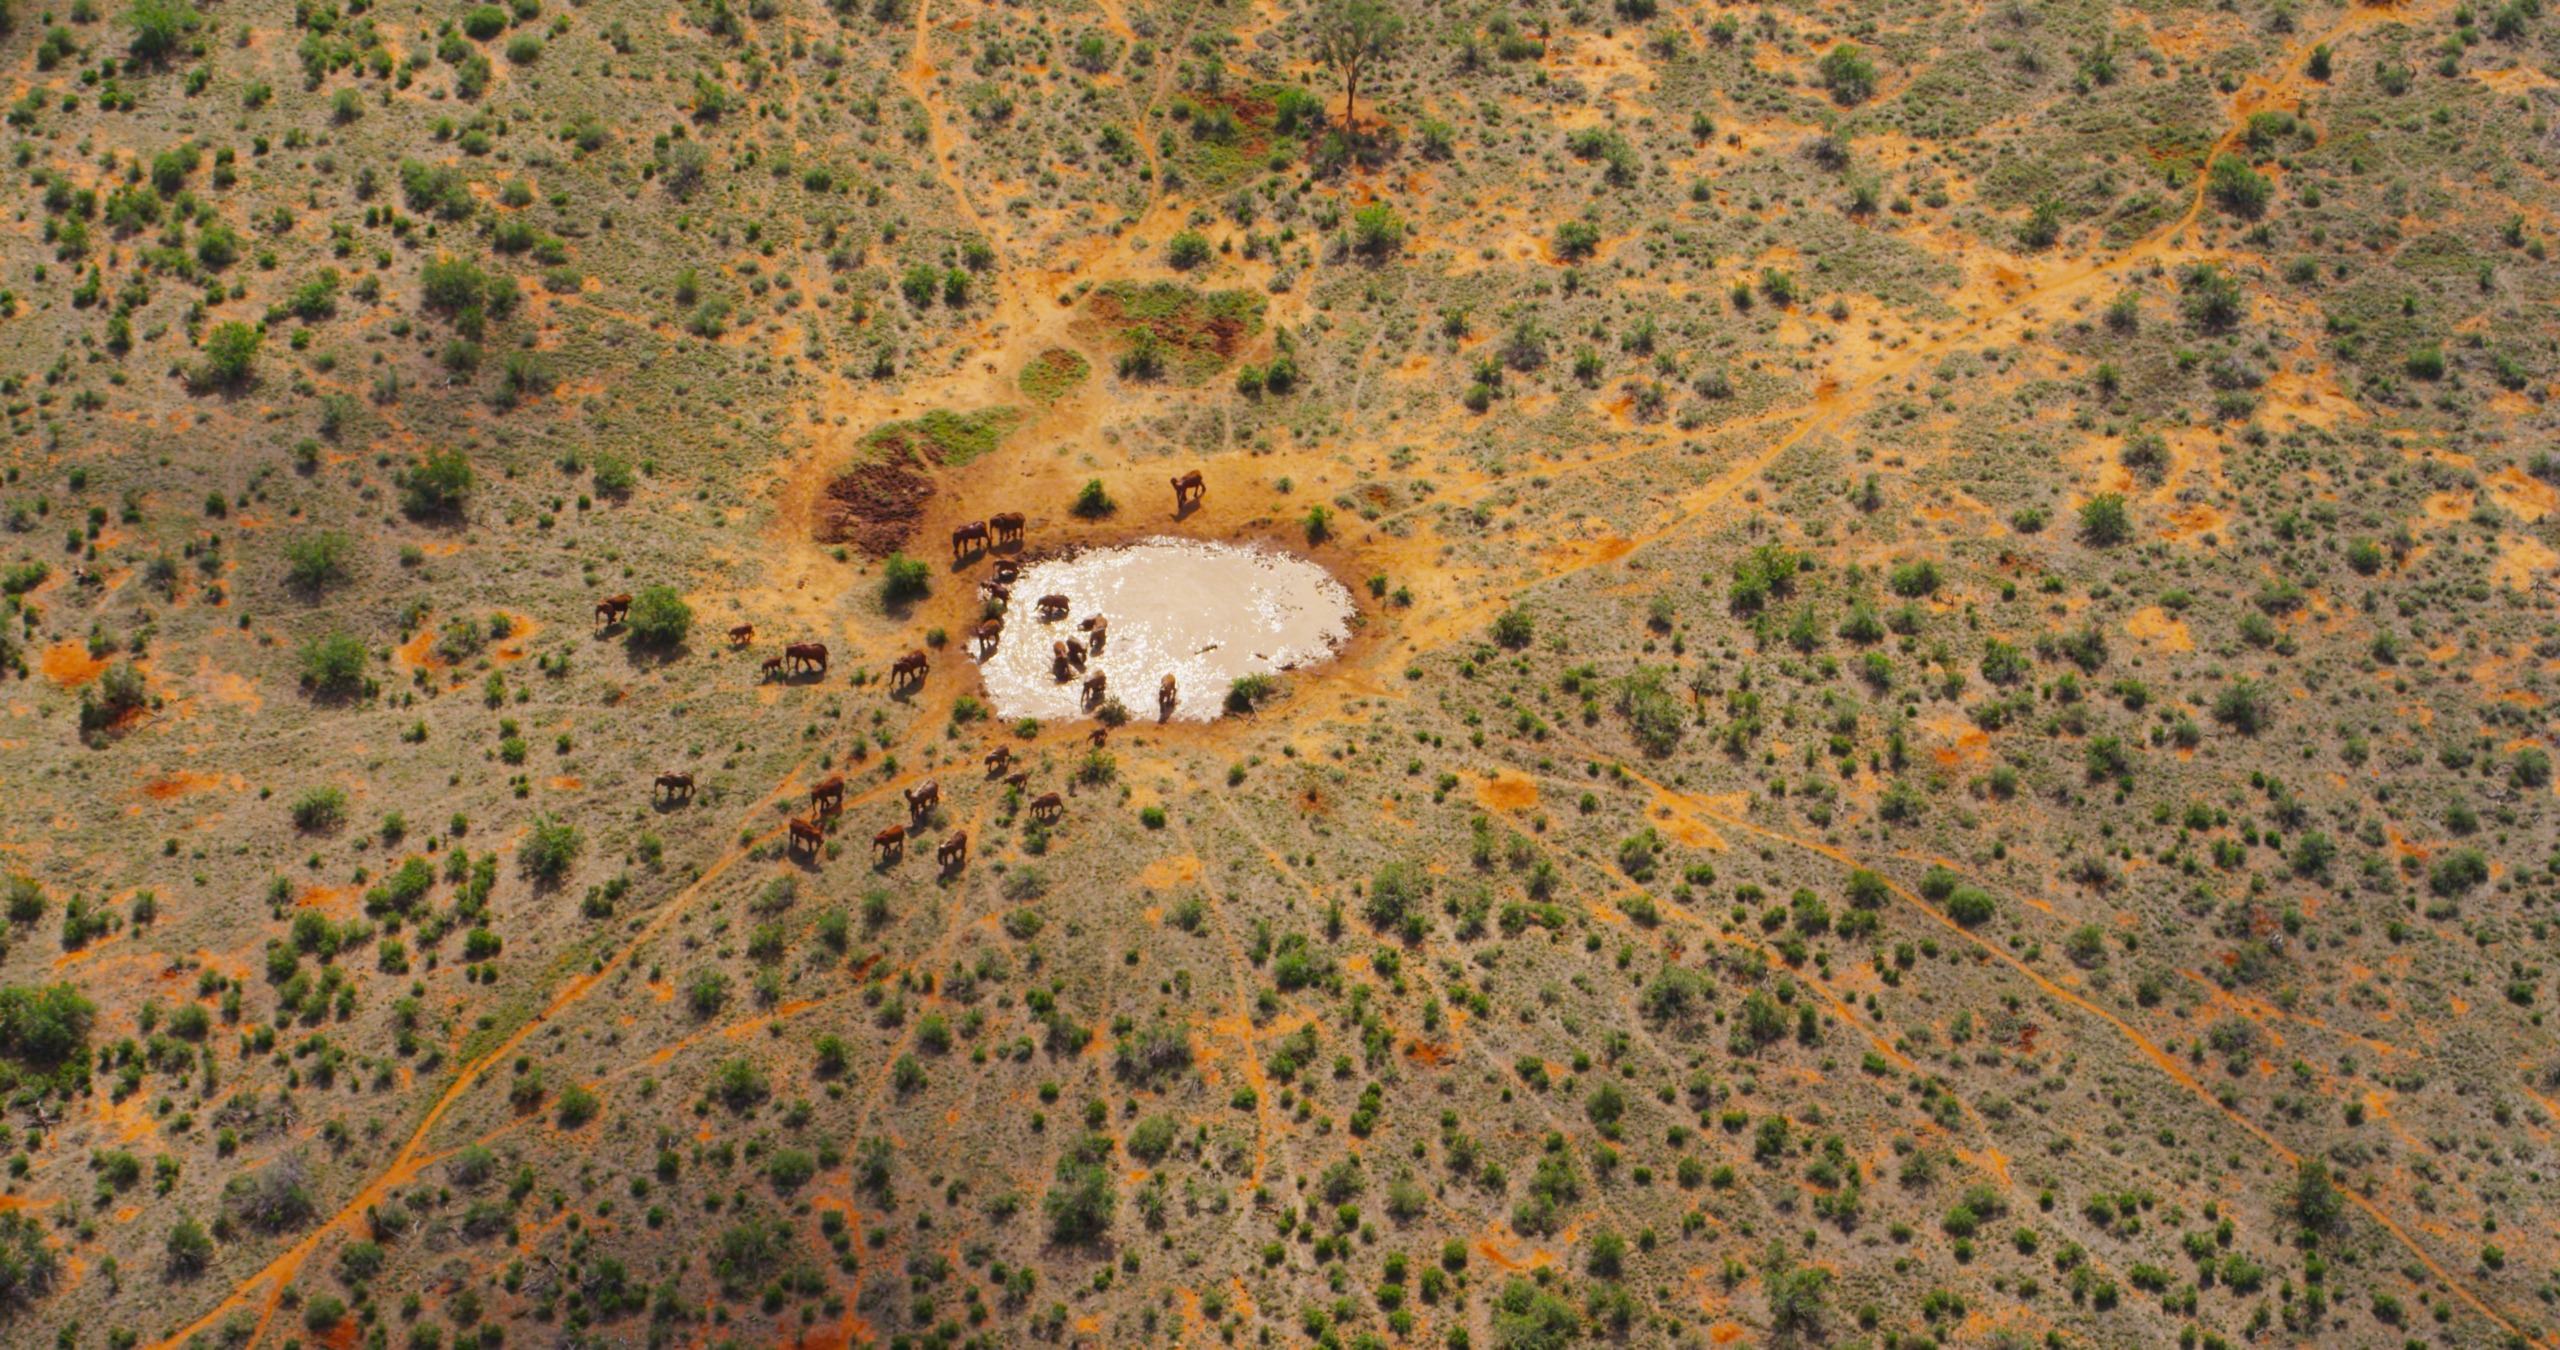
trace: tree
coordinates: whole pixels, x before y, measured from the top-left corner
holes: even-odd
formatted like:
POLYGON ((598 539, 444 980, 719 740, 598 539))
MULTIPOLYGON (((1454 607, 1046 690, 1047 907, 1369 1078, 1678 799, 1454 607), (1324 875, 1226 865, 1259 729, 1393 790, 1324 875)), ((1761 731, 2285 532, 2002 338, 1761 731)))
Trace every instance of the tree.
POLYGON ((403 510, 414 518, 456 514, 462 510, 473 483, 473 471, 468 457, 459 449, 443 448, 431 450, 398 480, 403 492, 403 510))
POLYGON ((1492 625, 1491 634, 1500 645, 1515 650, 1526 647, 1534 636, 1534 620, 1526 611, 1515 606, 1498 616, 1492 625))
POLYGON ((1364 916, 1373 926, 1385 930, 1401 930, 1409 919, 1421 917, 1432 886, 1429 872, 1419 864, 1398 859, 1382 866, 1372 878, 1363 907, 1364 916))
POLYGON ((1817 65, 1825 87, 1841 106, 1854 106, 1867 100, 1874 93, 1877 77, 1874 65, 1861 48, 1853 43, 1842 42, 1825 54, 1817 65))
POLYGON ((2199 328, 2209 331, 2221 331, 2233 327, 2246 315, 2247 303, 2238 281, 2213 264, 2199 264, 2184 273, 2182 306, 2189 320, 2199 328))
POLYGON ((207 335, 203 343, 204 359, 190 375, 192 386, 203 391, 234 391, 254 381, 256 359, 263 339, 259 331, 252 323, 234 321, 217 325, 207 335))
POLYGON ((2333 1228, 2343 1216, 2346 1204, 2345 1197, 2330 1175, 2324 1162, 2318 1159, 2306 1158, 2299 1161, 2290 1201, 2296 1219, 2307 1229, 2317 1232, 2333 1228))
POLYGON ((883 596, 887 603, 895 605, 923 597, 928 592, 930 572, 928 565, 921 560, 910 558, 901 553, 893 553, 884 565, 883 596))
POLYGON ((1380 259, 1401 252, 1407 231, 1406 221, 1392 207, 1383 202, 1374 202, 1356 209, 1353 214, 1353 240, 1355 250, 1366 256, 1380 259))
POLYGON ((21 1211, 0 1214, 0 1308, 20 1308, 49 1291, 58 1265, 58 1257, 47 1244, 42 1224, 29 1213, 21 1211))
POLYGON ((199 14, 183 0, 137 0, 124 15, 125 24, 134 32, 128 49, 139 61, 155 64, 164 63, 178 53, 188 34, 200 24, 199 14))
POLYGON ((224 1187, 225 1202, 240 1220, 263 1232, 278 1232, 309 1219, 314 1205, 308 1188, 309 1164, 299 1153, 288 1153, 255 1173, 234 1176, 224 1187))
POLYGON ((1819 1267, 1797 1265, 1785 1245, 1773 1241, 1768 1252, 1764 1281, 1773 1329, 1782 1333, 1810 1335, 1818 1332, 1826 1307, 1831 1273, 1819 1267))
POLYGON ((636 596, 626 620, 630 640, 635 646, 664 650, 680 645, 688 637, 693 615, 689 606, 672 587, 658 585, 643 588, 636 596))
POLYGON ((1324 0, 1315 17, 1315 42, 1318 59, 1342 77, 1346 92, 1345 128, 1356 133, 1356 95, 1361 76, 1369 66, 1391 60, 1399 47, 1404 25, 1402 15, 1383 0, 1324 0))
POLYGON ((584 838, 577 825, 544 814, 536 819, 527 833, 519 855, 519 865, 522 871, 541 885, 553 885, 565 877, 583 848, 584 838))
POLYGON ((284 547, 287 569, 287 582, 295 590, 311 594, 322 592, 350 579, 354 548, 350 537, 340 531, 324 530, 292 538, 284 547))
POLYGON ((1581 1335, 1582 1319, 1571 1304, 1526 1279, 1511 1279, 1495 1300, 1492 1315, 1492 1341, 1497 1350, 1559 1350, 1581 1335))
POLYGON ((183 1275, 190 1275, 201 1271, 210 1262, 215 1249, 213 1240, 199 1221, 191 1216, 181 1219, 168 1233, 166 1248, 168 1263, 173 1272, 183 1275))
POLYGON ((2214 158, 2209 173, 2209 191, 2215 200, 2234 215, 2254 220, 2263 214, 2273 195, 2273 184, 2239 156, 2225 153, 2214 158))
POLYGON ((2269 700, 2263 687, 2257 680, 2244 677, 2235 679, 2217 694, 2212 711, 2216 720, 2246 735, 2254 735, 2271 720, 2269 700))
POLYGON ((1056 1168, 1057 1181, 1044 1197, 1043 1205, 1053 1240, 1067 1245, 1094 1242, 1107 1234, 1116 1213, 1118 1194, 1109 1165, 1113 1144, 1108 1136, 1095 1133, 1086 1135, 1061 1156, 1056 1168))
POLYGON ((361 691, 365 685, 365 671, 368 653, 362 641, 344 630, 334 630, 313 638, 302 647, 299 655, 303 684, 315 694, 329 698, 345 697, 361 691))
POLYGON ((35 1066, 52 1067, 84 1051, 96 1007, 67 982, 37 987, 11 987, 0 990, 0 1054, 35 1066))
POLYGON ((2080 508, 2079 521, 2083 539, 2094 546, 2109 546, 2121 542, 2130 536, 2131 531, 2129 515, 2123 495, 2118 493, 2102 493, 2093 497, 2080 508))

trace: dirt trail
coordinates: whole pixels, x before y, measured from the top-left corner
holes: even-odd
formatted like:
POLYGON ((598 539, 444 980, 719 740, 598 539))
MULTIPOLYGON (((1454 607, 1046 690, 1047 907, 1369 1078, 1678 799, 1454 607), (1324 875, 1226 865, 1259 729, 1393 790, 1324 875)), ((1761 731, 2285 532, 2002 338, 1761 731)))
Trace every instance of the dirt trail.
MULTIPOLYGON (((1242 1072, 1256 1096, 1256 1150, 1254 1168, 1246 1189, 1263 1186, 1271 1155, 1271 1141, 1276 1138, 1286 1144, 1288 1133, 1273 1123, 1274 1099, 1255 1042, 1252 1008, 1254 981, 1243 947, 1226 915, 1223 899, 1204 881, 1195 885, 1212 917, 1227 956, 1232 985, 1242 1072)), ((1198 851, 1186 825, 1178 815, 1172 820, 1183 847, 1196 855, 1198 851)), ((1247 1232, 1253 1211, 1252 1205, 1238 1205, 1237 1232, 1247 1232)), ((1215 798, 1234 820, 1233 810, 1222 797, 1215 798)), ((1295 1172, 1294 1152, 1286 1163, 1295 1172)))
MULTIPOLYGON (((2184 1065, 2119 1016, 2045 977, 2004 947, 1980 936, 1889 876, 1884 881, 1893 894, 1975 948, 2029 980, 2046 996, 2071 1006, 2113 1028, 2157 1069, 2205 1102, 2288 1166, 2299 1164, 2301 1155, 2245 1116, 2225 1106, 2209 1086, 2194 1077, 2184 1065)), ((2530 1343, 2516 1324, 2461 1282, 2374 1202, 2349 1188, 2340 1192, 2397 1241, 2448 1290, 2521 1343, 2530 1343)), ((1860 859, 1844 850, 1767 828, 1717 810, 1697 796, 1687 797, 1696 810, 1736 830, 1814 853, 1851 868, 1864 866, 1860 859)), ((1635 778, 1658 792, 1672 791, 1632 773, 1635 778)))
MULTIPOLYGON (((1852 381, 1844 381, 1786 433, 1704 485, 1673 500, 1670 523, 1632 541, 1628 553, 1680 535, 1810 435, 1838 425, 1900 379, 1955 350, 2029 327, 2044 307, 2144 262, 2201 260, 2214 255, 2180 244, 2207 206, 2212 158, 2229 150, 2246 131, 2247 115, 2290 97, 2297 99, 2304 80, 2301 66, 2314 46, 2334 44, 2360 27, 2410 17, 2395 5, 2362 5, 2324 32, 2304 38, 2282 52, 2273 77, 2254 77, 2225 101, 2226 126, 2198 173, 2188 208, 2177 218, 2107 259, 2091 260, 2059 276, 2044 279, 1982 317, 1955 326, 1943 336, 1917 342, 1852 381)), ((1619 554, 1589 558, 1545 571, 1538 580, 1549 582, 1616 558, 1619 554)), ((1478 484, 1470 493, 1418 504, 1435 506, 1490 496, 1503 488, 1501 479, 1478 484)), ((1507 592, 1475 607, 1488 614, 1517 598, 1507 592)), ((1624 458, 1645 451, 1633 451, 1607 457, 1624 458)))
MULTIPOLYGON (((705 887, 781 832, 776 828, 726 852, 667 903, 612 960, 567 982, 544 1008, 497 1045, 465 1065, 435 1101, 390 1163, 355 1193, 335 1213, 254 1274, 238 1283, 220 1303, 157 1344, 174 1348, 251 1301, 251 1291, 265 1285, 252 1345, 263 1336, 287 1287, 322 1240, 386 1200, 390 1188, 409 1182, 432 1157, 425 1148, 429 1137, 445 1115, 492 1066, 505 1060, 530 1034, 585 998, 615 967, 625 963, 675 919, 705 887)), ((771 792, 752 803, 743 820, 750 824, 776 801, 797 790, 802 761, 771 792)))

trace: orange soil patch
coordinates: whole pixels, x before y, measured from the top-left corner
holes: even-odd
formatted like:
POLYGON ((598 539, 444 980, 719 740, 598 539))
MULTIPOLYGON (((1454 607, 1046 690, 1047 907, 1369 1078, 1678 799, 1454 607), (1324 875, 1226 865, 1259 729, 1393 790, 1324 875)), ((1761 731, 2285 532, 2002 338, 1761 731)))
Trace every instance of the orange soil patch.
POLYGON ((1505 1271, 1531 1270, 1555 1264, 1557 1258, 1554 1253, 1534 1246, 1526 1246, 1524 1254, 1515 1256, 1507 1252, 1494 1240, 1489 1238, 1478 1241, 1476 1251, 1490 1263, 1505 1271))
POLYGON ((155 801, 167 801, 195 792, 206 791, 223 786, 225 780, 219 775, 178 771, 146 782, 140 790, 143 795, 155 801))
POLYGON ((434 669, 443 664, 433 651, 437 635, 432 625, 422 624, 418 632, 410 639, 399 646, 396 654, 403 665, 415 669, 434 669))
POLYGON ((46 648, 40 659, 40 670, 62 689, 75 689, 99 677, 109 665, 105 660, 91 658, 84 643, 65 641, 46 648))
POLYGON ((2468 494, 2452 492, 2441 492, 2429 495, 2424 501, 2422 524, 2445 524, 2458 522, 2469 516, 2472 500, 2468 494))
POLYGON ((580 778, 573 776, 564 775, 554 777, 549 780, 549 785, 552 789, 560 791, 577 791, 582 790, 584 785, 580 778))
POLYGON ((2560 566, 2560 553, 2530 535, 2511 534, 2502 536, 2499 556, 2491 570, 2492 579, 2515 590, 2528 590, 2537 580, 2549 579, 2560 566))
POLYGON ((2201 541, 2201 536, 2218 531, 2227 523, 2228 514, 2206 505, 2197 503, 2187 505, 2171 513, 2163 533, 2166 538, 2178 542, 2201 541))
POLYGON ((2184 621, 2171 617, 2162 607, 2150 606, 2137 611, 2127 619, 2126 630, 2133 637, 2146 643, 2158 645, 2169 651, 2183 652, 2192 650, 2194 643, 2184 621))
POLYGON ((1499 773, 1480 785, 1477 796, 1480 803, 1492 810, 1517 811, 1534 807, 1539 799, 1538 787, 1534 781, 1524 776, 1508 773, 1499 773))
POLYGON ((2528 522, 2538 521, 2560 509, 2560 490, 2511 466, 2487 477, 2486 484, 2493 498, 2500 507, 2528 522))
POLYGON ((354 887, 315 887, 304 890, 296 899, 297 908, 321 908, 333 914, 352 913, 359 893, 354 887))
POLYGON ((1145 888, 1163 890, 1197 881, 1202 873, 1202 863, 1196 856, 1183 855, 1154 860, 1139 873, 1138 881, 1145 888))

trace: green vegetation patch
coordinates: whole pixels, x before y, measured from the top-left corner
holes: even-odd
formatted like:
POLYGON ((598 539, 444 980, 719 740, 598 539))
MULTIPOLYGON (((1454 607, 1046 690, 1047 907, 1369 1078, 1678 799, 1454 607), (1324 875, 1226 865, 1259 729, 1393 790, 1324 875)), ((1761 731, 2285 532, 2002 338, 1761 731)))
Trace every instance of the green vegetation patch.
POLYGON ((912 458, 942 465, 960 466, 998 447, 1004 435, 1021 419, 1018 411, 1008 406, 965 413, 936 408, 910 421, 885 423, 865 435, 859 444, 864 451, 892 461, 912 458))
POLYGON ((1053 404, 1070 395, 1090 377, 1090 363, 1082 354, 1065 348, 1051 348, 1044 351, 1025 367, 1018 378, 1018 385, 1025 395, 1043 404, 1053 404))
POLYGON ((1119 356, 1119 372, 1124 378, 1149 379, 1168 374, 1185 383, 1196 383, 1225 366, 1262 327, 1266 301, 1247 290, 1199 291, 1168 280, 1151 283, 1115 282, 1097 289, 1088 304, 1088 315, 1109 333, 1119 356))

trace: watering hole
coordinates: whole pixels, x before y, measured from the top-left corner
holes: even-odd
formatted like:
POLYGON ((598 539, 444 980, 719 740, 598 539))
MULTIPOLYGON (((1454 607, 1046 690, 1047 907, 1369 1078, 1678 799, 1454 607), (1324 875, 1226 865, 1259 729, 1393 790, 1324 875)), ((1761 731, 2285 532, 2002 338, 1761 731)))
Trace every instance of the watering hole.
POLYGON ((1101 672, 1109 690, 1139 721, 1157 714, 1160 680, 1172 673, 1179 689, 1172 717, 1203 722, 1220 717, 1231 684, 1241 676, 1281 672, 1327 659, 1349 637, 1350 595, 1332 576, 1310 560, 1263 548, 1169 538, 1155 539, 1028 564, 1015 584, 999 647, 980 664, 992 705, 1006 718, 1069 719, 1092 714, 1084 699, 1084 676, 1101 672), (1108 639, 1082 672, 1063 682, 1054 677, 1053 643, 1086 636, 1077 626, 1095 613, 1108 618, 1108 639), (1066 616, 1049 621, 1039 617, 1038 600, 1053 593, 1068 597, 1066 616))

